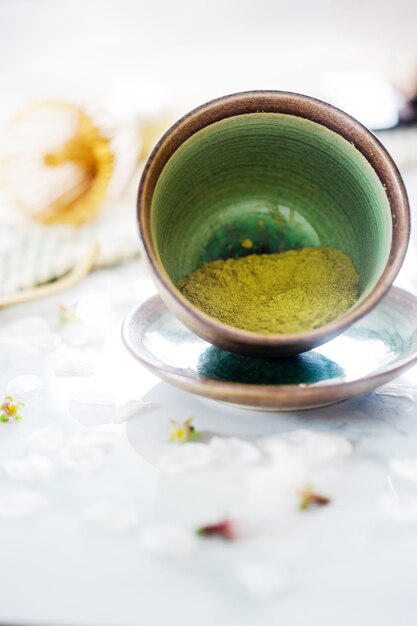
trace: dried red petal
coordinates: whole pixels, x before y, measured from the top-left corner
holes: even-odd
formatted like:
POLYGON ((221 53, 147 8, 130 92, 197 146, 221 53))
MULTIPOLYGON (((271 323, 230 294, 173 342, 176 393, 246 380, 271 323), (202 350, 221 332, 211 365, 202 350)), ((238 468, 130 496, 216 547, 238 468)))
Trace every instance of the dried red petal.
POLYGON ((197 534, 204 537, 219 537, 226 540, 236 540, 237 538, 235 529, 232 523, 228 520, 224 520, 214 524, 205 525, 197 529, 197 534))

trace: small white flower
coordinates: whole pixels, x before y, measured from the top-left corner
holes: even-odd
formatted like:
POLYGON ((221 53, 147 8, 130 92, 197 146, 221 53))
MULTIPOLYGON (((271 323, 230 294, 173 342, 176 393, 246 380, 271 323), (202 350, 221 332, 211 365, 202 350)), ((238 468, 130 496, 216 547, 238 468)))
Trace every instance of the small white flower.
POLYGON ((238 564, 235 570, 236 578, 245 592, 247 592, 256 599, 266 599, 282 593, 288 588, 290 580, 288 573, 280 567, 275 565, 254 560, 255 561, 245 561, 238 564))
POLYGON ((6 394, 11 396, 18 401, 26 401, 38 395, 44 387, 44 382, 38 375, 23 375, 10 379, 6 385, 6 394))
POLYGON ((97 472, 104 464, 108 456, 114 448, 114 444, 111 438, 105 433, 83 432, 71 438, 67 443, 61 454, 61 462, 68 468, 82 475, 88 475, 97 472))
POLYGON ((113 395, 101 392, 91 389, 83 389, 72 396, 69 406, 69 411, 72 417, 85 426, 94 426, 109 423, 115 415, 116 407, 116 402, 113 395))
POLYGON ((62 428, 55 424, 50 424, 37 430, 29 435, 27 439, 27 444, 30 449, 36 452, 43 453, 52 453, 57 451, 62 447, 64 440, 64 436, 62 428))
POLYGON ((141 400, 137 400, 131 399, 123 403, 117 405, 114 413, 111 418, 113 423, 120 424, 126 421, 135 416, 143 415, 148 413, 155 409, 158 405, 151 402, 144 402, 141 400))
POLYGON ((9 477, 16 481, 30 483, 44 482, 48 479, 52 472, 53 467, 48 458, 38 454, 28 454, 28 455, 16 458, 6 460, 3 465, 4 470, 9 477))
POLYGON ((41 494, 30 491, 19 491, 0 495, 0 520, 4 520, 23 517, 34 514, 43 509, 46 505, 46 498, 41 494))
POLYGON ((392 472, 399 477, 405 480, 412 482, 417 483, 417 458, 407 458, 403 459, 395 459, 391 460, 389 465, 392 472))
POLYGON ((148 553, 161 556, 178 557, 187 557, 193 554, 198 547, 199 543, 197 537, 189 530, 174 524, 161 522, 152 524, 143 529, 140 536, 140 543, 143 550, 148 553))
POLYGON ((301 429, 287 433, 260 439, 258 443, 261 449, 268 454, 275 461, 279 460, 282 455, 286 452, 290 452, 299 458, 309 468, 314 468, 347 456, 351 454, 352 450, 352 445, 348 440, 340 436, 330 433, 325 433, 301 429))
POLYGON ((92 503, 85 511, 84 515, 87 520, 100 526, 111 532, 118 533, 122 533, 130 531, 138 526, 139 518, 136 512, 132 509, 126 506, 113 503, 103 502, 92 503))
POLYGON ((226 465, 245 465, 259 462, 262 457, 261 453, 257 447, 250 442, 234 437, 224 438, 215 436, 209 441, 209 446, 213 453, 214 460, 226 465))
POLYGON ((160 458, 158 462, 158 466, 161 471, 170 474, 180 474, 205 469, 211 465, 213 461, 213 454, 211 449, 206 444, 191 442, 174 448, 160 458))

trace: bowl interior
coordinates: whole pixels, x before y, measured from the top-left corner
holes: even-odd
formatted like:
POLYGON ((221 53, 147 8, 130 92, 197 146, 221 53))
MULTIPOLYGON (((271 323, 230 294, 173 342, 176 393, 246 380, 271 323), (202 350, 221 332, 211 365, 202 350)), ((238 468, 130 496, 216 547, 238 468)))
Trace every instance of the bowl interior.
POLYGON ((301 117, 278 113, 249 113, 228 118, 214 123, 195 133, 176 150, 161 172, 153 195, 151 209, 151 229, 153 245, 161 264, 174 284, 185 275, 208 261, 257 253, 268 253, 309 246, 330 246, 349 254, 360 277, 358 304, 363 301, 378 281, 388 260, 392 238, 392 221, 389 203, 383 185, 371 165, 351 143, 323 125, 301 117))

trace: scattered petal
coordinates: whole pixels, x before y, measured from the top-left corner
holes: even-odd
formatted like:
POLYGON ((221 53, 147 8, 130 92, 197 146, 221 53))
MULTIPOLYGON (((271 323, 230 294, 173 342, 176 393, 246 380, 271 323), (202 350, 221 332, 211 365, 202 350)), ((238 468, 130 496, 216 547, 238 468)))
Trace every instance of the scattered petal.
POLYGON ((280 435, 260 439, 258 443, 261 449, 272 457, 273 460, 278 460, 285 450, 297 455, 308 468, 314 468, 347 456, 351 454, 352 450, 352 445, 348 440, 338 435, 301 429, 280 435))
POLYGON ((245 489, 244 494, 246 509, 256 516, 265 518, 278 517, 283 520, 290 516, 294 515, 299 502, 297 493, 303 489, 307 479, 305 467, 297 457, 285 451, 280 460, 270 465, 253 465, 243 478, 245 489))
POLYGON ((299 495, 300 499, 299 508, 301 510, 306 510, 312 508, 326 506, 331 502, 330 498, 317 493, 310 484, 307 484, 304 489, 299 495))
POLYGON ((104 342, 105 336, 103 332, 99 329, 86 326, 81 323, 74 322, 64 327, 61 334, 63 340, 70 346, 78 349, 83 348, 98 346, 104 342))
POLYGON ((417 401, 417 387, 413 385, 404 384, 400 383, 391 383, 379 388, 375 390, 375 393, 379 395, 386 395, 396 397, 401 397, 406 398, 412 401, 417 401))
POLYGON ((181 423, 174 420, 170 419, 171 430, 168 441, 172 443, 186 443, 192 441, 196 441, 200 435, 196 431, 194 426, 192 423, 195 417, 191 416, 181 423))
POLYGON ((261 464, 252 466, 248 475, 248 481, 253 484, 256 488, 262 488, 263 481, 268 485, 268 489, 272 489, 271 494, 286 489, 292 491, 300 491, 304 486, 307 479, 307 469, 305 464, 299 455, 295 454, 290 447, 284 445, 277 456, 272 458, 273 463, 261 464))
POLYGON ((211 524, 201 526, 196 530, 196 534, 199 536, 208 538, 215 537, 230 541, 238 540, 238 533, 236 528, 234 524, 229 520, 225 519, 225 520, 211 524))
POLYGON ((30 491, 20 491, 15 493, 2 494, 0 497, 0 520, 18 518, 37 513, 46 506, 46 498, 42 495, 38 493, 30 491))
POLYGON ((417 483, 417 458, 407 458, 403 459, 394 459, 390 461, 390 468, 393 473, 399 477, 405 480, 412 482, 417 483))
POLYGON ((145 528, 141 533, 140 542, 142 549, 147 552, 155 555, 175 557, 187 557, 194 553, 198 546, 198 540, 192 532, 182 527, 173 524, 165 523, 154 523, 145 528))
POLYGON ((6 385, 6 392, 8 396, 12 396, 19 401, 26 401, 38 395, 44 387, 44 382, 38 375, 23 375, 11 379, 6 385))
POLYGON ((105 433, 84 432, 72 437, 67 443, 61 454, 61 462, 68 468, 82 475, 87 475, 95 473, 103 466, 108 456, 114 448, 114 444, 111 438, 105 433))
POLYGON ((102 445, 112 450, 114 447, 114 436, 110 433, 105 431, 93 429, 83 429, 71 436, 68 442, 69 444, 94 445, 102 445))
POLYGON ((211 449, 206 444, 192 442, 185 446, 181 446, 170 451, 159 459, 158 466, 161 471, 170 474, 178 474, 205 469, 213 462, 213 455, 211 449))
POLYGON ((30 449, 36 452, 43 453, 52 453, 58 451, 62 446, 64 442, 64 434, 62 428, 59 426, 54 424, 50 424, 30 434, 27 439, 27 444, 30 449))
POLYGON ((4 401, 0 406, 0 422, 6 423, 12 421, 18 421, 22 419, 22 415, 20 413, 20 409, 24 406, 24 402, 16 401, 11 395, 7 395, 4 400, 4 401))
POLYGON ((111 532, 118 533, 128 532, 138 526, 139 518, 136 512, 129 507, 112 503, 101 502, 97 502, 88 507, 85 511, 85 518, 90 521, 102 527, 111 532))
POLYGON ((56 349, 56 348, 59 343, 59 337, 53 334, 49 334, 42 337, 34 338, 32 340, 32 345, 38 352, 43 353, 48 353, 56 349))
POLYGON ((45 319, 38 316, 27 316, 10 322, 3 327, 1 332, 0 337, 13 338, 29 337, 45 335, 50 333, 50 328, 45 319))
POLYGON ((120 424, 126 421, 135 416, 143 415, 148 413, 160 406, 151 402, 144 402, 141 400, 137 400, 131 399, 126 402, 118 405, 117 406, 112 418, 113 423, 120 424))
POLYGON ((47 480, 51 474, 53 467, 51 462, 45 457, 41 455, 32 453, 18 458, 9 459, 3 463, 4 470, 8 476, 14 480, 21 482, 34 483, 43 482, 47 480))
POLYGON ((396 497, 391 493, 384 493, 380 499, 381 504, 384 510, 391 516, 399 521, 410 523, 417 523, 417 495, 415 494, 404 495, 400 497, 396 497))
POLYGON ((209 446, 213 453, 215 460, 223 464, 232 465, 242 465, 260 462, 262 457, 261 453, 256 446, 249 442, 235 437, 223 438, 215 436, 210 439, 209 446))
POLYGON ((59 341, 58 337, 52 333, 47 323, 43 318, 35 316, 28 316, 12 322, 4 326, 0 334, 0 342, 12 346, 16 346, 33 349, 37 352, 47 352, 54 349, 59 341))
POLYGON ((69 411, 72 417, 85 426, 94 426, 109 423, 114 416, 116 411, 116 402, 114 396, 106 393, 100 392, 90 389, 83 389, 72 396, 69 406, 69 411))
POLYGON ((82 355, 80 355, 80 351, 74 349, 67 346, 61 346, 58 350, 51 354, 49 358, 49 363, 52 370, 57 377, 88 376, 95 374, 96 368, 91 362, 82 355))
POLYGON ((23 365, 31 368, 38 365, 39 361, 38 360, 39 352, 33 348, 13 343, 12 344, 2 345, 2 354, 5 358, 4 363, 9 362, 12 369, 18 368, 20 369, 23 365))
POLYGON ((86 377, 94 375, 96 372, 96 368, 90 363, 86 361, 73 359, 69 359, 57 362, 53 368, 54 376, 61 377, 71 377, 75 376, 86 377))
POLYGON ((277 566, 257 561, 245 561, 238 564, 236 568, 236 577, 245 592, 247 592, 253 597, 257 599, 265 599, 280 594, 288 588, 290 580, 288 573, 284 570, 277 566))

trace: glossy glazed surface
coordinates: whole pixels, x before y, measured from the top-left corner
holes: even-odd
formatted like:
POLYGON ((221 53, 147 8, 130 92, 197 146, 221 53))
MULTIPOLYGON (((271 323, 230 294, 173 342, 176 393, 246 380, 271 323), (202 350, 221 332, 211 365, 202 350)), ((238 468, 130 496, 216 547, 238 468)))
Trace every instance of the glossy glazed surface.
POLYGON ((296 356, 279 359, 271 359, 235 354, 210 345, 189 331, 166 308, 157 295, 132 311, 126 319, 123 330, 123 337, 126 347, 140 362, 166 381, 192 392, 215 399, 244 406, 276 410, 302 409, 328 404, 369 391, 387 382, 407 369, 417 360, 417 298, 404 290, 394 287, 376 308, 334 340, 318 349, 296 356))
POLYGON ((374 170, 358 150, 346 140, 324 126, 296 116, 270 113, 251 113, 216 122, 193 135, 175 152, 161 173, 152 202, 152 235, 161 262, 174 284, 181 278, 206 262, 218 259, 235 258, 255 253, 270 253, 308 246, 331 246, 350 256, 360 276, 360 294, 366 296, 375 285, 387 261, 391 244, 392 230, 389 203, 383 187, 374 170))
POLYGON ((391 285, 403 261, 409 239, 409 207, 404 185, 392 159, 374 136, 350 116, 319 100, 288 92, 260 91, 235 94, 209 102, 186 115, 164 135, 149 159, 142 176, 138 197, 138 217, 142 244, 157 287, 166 305, 188 328, 211 343, 234 352, 264 356, 282 356, 301 353, 332 339, 375 306, 391 285), (285 335, 265 335, 228 326, 205 314, 189 302, 174 286, 178 278, 210 258, 297 247, 308 244, 334 246, 350 254, 361 277, 359 302, 343 316, 315 330, 285 335))

